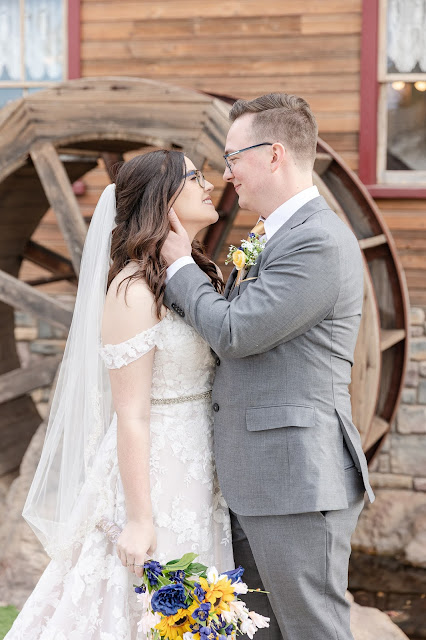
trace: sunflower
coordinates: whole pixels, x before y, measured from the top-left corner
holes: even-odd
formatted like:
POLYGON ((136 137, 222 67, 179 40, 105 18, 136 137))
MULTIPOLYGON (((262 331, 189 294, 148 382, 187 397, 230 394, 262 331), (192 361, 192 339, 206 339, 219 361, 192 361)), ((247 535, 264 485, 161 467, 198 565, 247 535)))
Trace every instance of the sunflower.
POLYGON ((160 622, 154 627, 159 631, 161 636, 169 639, 170 640, 178 640, 182 639, 185 632, 190 631, 190 621, 187 609, 179 609, 176 614, 169 616, 163 616, 160 622))
POLYGON ((209 584, 206 579, 200 577, 199 581, 202 588, 206 593, 204 600, 206 602, 210 602, 212 606, 211 612, 215 612, 218 616, 224 610, 229 611, 229 605, 228 603, 235 600, 234 590, 230 579, 224 577, 213 584, 209 584))

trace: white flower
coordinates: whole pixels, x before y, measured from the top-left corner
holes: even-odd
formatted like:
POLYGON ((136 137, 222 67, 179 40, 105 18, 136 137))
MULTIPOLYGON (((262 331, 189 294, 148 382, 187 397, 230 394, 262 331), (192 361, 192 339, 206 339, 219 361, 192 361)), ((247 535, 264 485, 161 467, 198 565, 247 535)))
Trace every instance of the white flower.
POLYGON ((161 617, 159 613, 153 613, 150 609, 142 615, 141 619, 137 622, 138 631, 146 635, 148 635, 155 626, 161 621, 161 617))
POLYGON ((231 613, 236 615, 236 617, 240 619, 247 618, 249 612, 244 602, 237 600, 229 602, 229 605, 231 613))
POLYGON ((258 629, 263 628, 268 628, 270 619, 269 617, 265 617, 253 611, 249 611, 249 615, 251 619, 254 623, 258 629))
POLYGON ((183 640, 193 640, 193 636, 192 632, 185 632, 183 635, 183 640))
POLYGON ((217 569, 213 566, 212 566, 208 568, 206 573, 208 582, 212 584, 214 584, 218 581, 219 577, 219 574, 217 569))
POLYGON ((253 251, 254 250, 254 246, 252 242, 245 240, 243 240, 241 244, 241 246, 249 251, 253 251))
POLYGON ((223 610, 221 613, 221 615, 227 624, 234 623, 237 621, 236 615, 230 612, 232 611, 223 610))
POLYGON ((151 600, 152 595, 150 595, 147 589, 146 591, 142 593, 138 593, 136 596, 137 601, 142 604, 144 611, 149 608, 149 607, 151 600))
POLYGON ((241 632, 246 635, 252 640, 253 637, 257 630, 257 628, 255 624, 250 618, 246 618, 241 624, 241 632))
POLYGON ((234 593, 238 595, 242 594, 246 594, 248 591, 248 587, 246 583, 242 582, 235 582, 234 581, 233 586, 234 593))

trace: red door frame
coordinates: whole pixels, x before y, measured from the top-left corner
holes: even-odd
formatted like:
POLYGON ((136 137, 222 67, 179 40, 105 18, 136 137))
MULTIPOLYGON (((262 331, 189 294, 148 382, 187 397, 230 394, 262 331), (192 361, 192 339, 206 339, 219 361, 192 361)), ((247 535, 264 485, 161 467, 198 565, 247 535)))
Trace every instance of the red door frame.
POLYGON ((378 79, 379 13, 379 0, 363 0, 362 11, 361 60, 361 83, 359 153, 359 177, 366 186, 373 198, 426 198, 426 187, 404 186, 377 184, 377 172, 376 168, 377 158, 378 103, 380 85, 378 79))
POLYGON ((73 79, 81 77, 80 49, 81 36, 80 19, 80 0, 68 0, 68 79, 73 79))

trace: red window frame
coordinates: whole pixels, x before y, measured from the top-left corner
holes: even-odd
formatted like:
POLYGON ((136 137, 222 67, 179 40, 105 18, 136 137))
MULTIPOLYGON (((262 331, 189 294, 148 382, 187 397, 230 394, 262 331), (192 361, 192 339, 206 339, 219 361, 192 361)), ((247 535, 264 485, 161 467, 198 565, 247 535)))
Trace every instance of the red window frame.
POLYGON ((81 77, 80 45, 81 39, 80 14, 80 0, 68 0, 68 79, 73 79, 81 77))
POLYGON ((416 198, 421 199, 426 198, 426 188, 424 187, 377 184, 377 141, 379 86, 378 76, 379 18, 379 0, 363 0, 362 11, 361 57, 360 120, 359 149, 359 177, 366 186, 371 195, 375 198, 416 198))

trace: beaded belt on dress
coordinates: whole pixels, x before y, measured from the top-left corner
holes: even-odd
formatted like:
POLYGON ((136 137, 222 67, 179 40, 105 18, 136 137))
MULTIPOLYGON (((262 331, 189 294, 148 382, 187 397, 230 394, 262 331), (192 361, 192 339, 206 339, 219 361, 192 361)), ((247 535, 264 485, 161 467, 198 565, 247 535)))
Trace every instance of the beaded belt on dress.
POLYGON ((151 405, 165 405, 182 403, 205 398, 211 398, 212 394, 211 390, 200 393, 192 395, 176 397, 177 398, 151 398, 151 405))

